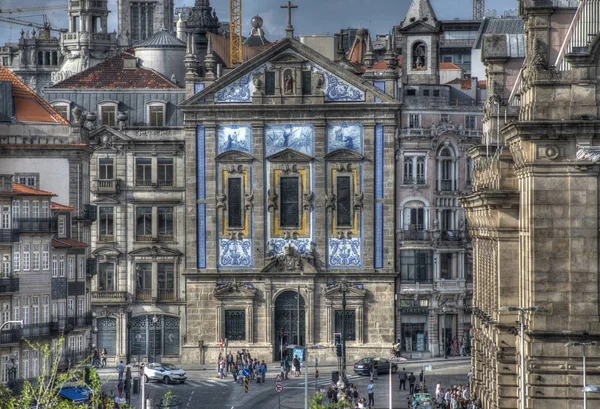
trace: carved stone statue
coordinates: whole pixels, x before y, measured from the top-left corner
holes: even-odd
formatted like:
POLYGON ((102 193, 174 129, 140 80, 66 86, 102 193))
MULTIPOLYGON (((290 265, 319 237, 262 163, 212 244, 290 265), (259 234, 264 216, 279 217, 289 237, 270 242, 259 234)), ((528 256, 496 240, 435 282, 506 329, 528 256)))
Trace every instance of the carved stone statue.
POLYGON ((313 211, 312 210, 313 201, 314 196, 312 192, 308 190, 307 190, 303 192, 303 207, 304 211, 309 212, 313 211))
POLYGON ((326 194, 326 202, 325 207, 326 211, 330 209, 334 210, 336 207, 336 196, 332 191, 330 194, 326 194))
POLYGON ((245 194, 244 203, 245 210, 250 211, 253 209, 253 205, 254 195, 253 191, 248 194, 245 194))
POLYGON ((268 212, 272 213, 276 210, 278 209, 277 200, 278 200, 278 196, 275 189, 273 188, 269 188, 267 194, 267 208, 268 212))
POLYGON ((358 192, 354 194, 354 209, 360 211, 362 211, 364 207, 364 193, 362 192, 358 192))
POLYGON ((294 81, 292 75, 288 72, 285 77, 284 84, 284 92, 286 95, 290 95, 294 93, 294 81))
POLYGON ((217 210, 220 209, 226 210, 227 196, 228 195, 222 194, 224 195, 219 195, 216 197, 217 205, 216 203, 216 208, 217 210))

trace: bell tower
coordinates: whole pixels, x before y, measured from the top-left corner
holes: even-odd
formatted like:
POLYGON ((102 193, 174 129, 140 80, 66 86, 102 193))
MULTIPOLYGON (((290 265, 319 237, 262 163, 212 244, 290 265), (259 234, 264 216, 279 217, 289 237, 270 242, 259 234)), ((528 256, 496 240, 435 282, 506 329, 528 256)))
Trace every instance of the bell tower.
POLYGON ((439 49, 440 23, 437 19, 429 0, 413 0, 399 31, 402 35, 402 55, 403 59, 402 68, 402 80, 404 84, 423 85, 428 84, 432 85, 439 84, 439 49))
POLYGON ((174 33, 174 0, 118 0, 118 27, 119 37, 121 38, 120 45, 134 45, 151 37, 157 32, 164 28, 170 33, 174 33))

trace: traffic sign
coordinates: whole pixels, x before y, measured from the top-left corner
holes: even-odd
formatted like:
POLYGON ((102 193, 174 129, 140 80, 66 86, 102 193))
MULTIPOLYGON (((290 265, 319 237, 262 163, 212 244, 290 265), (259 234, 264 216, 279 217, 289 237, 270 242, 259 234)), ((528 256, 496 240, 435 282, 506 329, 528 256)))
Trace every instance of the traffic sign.
POLYGON ((243 369, 242 373, 244 377, 248 377, 250 376, 250 372, 249 369, 245 368, 246 369, 243 369))
POLYGON ((275 391, 278 393, 281 393, 283 390, 283 385, 279 384, 278 383, 275 387, 275 391))
POLYGON ((278 374, 275 379, 276 384, 277 383, 281 383, 282 381, 281 375, 279 374, 278 374))

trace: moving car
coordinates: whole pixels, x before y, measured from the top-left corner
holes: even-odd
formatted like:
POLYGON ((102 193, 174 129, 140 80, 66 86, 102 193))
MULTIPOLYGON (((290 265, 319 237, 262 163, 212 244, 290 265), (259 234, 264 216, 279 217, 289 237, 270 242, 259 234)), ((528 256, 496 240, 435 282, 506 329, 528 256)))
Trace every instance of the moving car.
POLYGON ((185 371, 171 364, 154 363, 150 363, 145 366, 144 373, 144 379, 146 383, 152 380, 162 381, 163 383, 168 384, 172 382, 179 383, 184 383, 187 378, 185 371))
POLYGON ((377 363, 377 373, 382 374, 389 373, 390 363, 392 366, 392 373, 397 372, 398 368, 397 364, 392 363, 388 360, 384 358, 378 357, 368 357, 360 360, 354 364, 354 373, 361 375, 369 375, 372 367, 374 363, 377 363))

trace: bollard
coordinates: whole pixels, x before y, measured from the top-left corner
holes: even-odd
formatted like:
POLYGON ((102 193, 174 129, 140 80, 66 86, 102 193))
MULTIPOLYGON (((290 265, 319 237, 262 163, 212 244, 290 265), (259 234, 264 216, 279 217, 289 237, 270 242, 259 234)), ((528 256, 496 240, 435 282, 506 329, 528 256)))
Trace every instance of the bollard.
POLYGON ((248 393, 249 382, 248 377, 244 377, 244 381, 245 393, 248 393))

